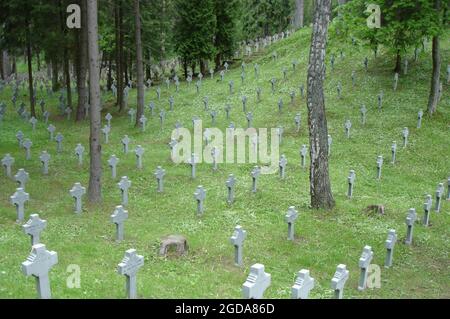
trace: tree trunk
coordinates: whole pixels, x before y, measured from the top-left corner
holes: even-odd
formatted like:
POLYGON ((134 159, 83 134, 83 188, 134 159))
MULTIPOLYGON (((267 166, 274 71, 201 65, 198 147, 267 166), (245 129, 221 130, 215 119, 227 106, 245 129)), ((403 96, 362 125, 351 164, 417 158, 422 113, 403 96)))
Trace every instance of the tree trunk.
POLYGON ((136 122, 136 126, 140 125, 139 124, 139 120, 144 113, 144 76, 143 63, 142 52, 141 29, 141 21, 139 4, 140 0, 134 0, 135 14, 135 31, 136 53, 136 58, 137 80, 137 103, 136 122))
POLYGON ((38 51, 36 54, 37 66, 38 73, 41 69, 40 56, 39 52, 38 51))
POLYGON ((28 75, 29 90, 30 106, 30 110, 31 116, 36 117, 35 106, 34 92, 33 81, 32 58, 31 44, 30 23, 28 18, 26 24, 27 51, 27 55, 28 75))
POLYGON ((307 80, 307 99, 309 131, 310 151, 310 186, 311 206, 315 208, 330 209, 334 207, 335 203, 331 190, 328 163, 328 134, 323 87, 323 83, 325 76, 325 58, 327 34, 331 8, 331 0, 317 0, 314 12, 313 25, 307 80))
POLYGON ((124 103, 123 91, 124 87, 124 76, 123 78, 124 70, 124 58, 123 45, 124 41, 123 18, 123 8, 122 1, 119 1, 118 10, 118 27, 119 43, 118 41, 119 58, 116 77, 117 77, 117 95, 119 108, 119 112, 123 111, 124 103))
POLYGON ((64 50, 64 75, 66 88, 67 96, 67 106, 72 109, 72 100, 71 83, 69 67, 69 59, 67 47, 65 47, 64 50))
POLYGON ((107 91, 111 91, 112 81, 112 62, 113 56, 112 51, 109 55, 108 60, 108 65, 107 82, 107 91))
MULTIPOLYGON (((428 112, 430 116, 435 113, 439 99, 440 75, 441 62, 440 53, 440 47, 439 38, 437 35, 432 38, 432 53, 433 67, 432 72, 430 93, 429 97, 428 106, 428 112)), ((435 0, 435 7, 439 12, 440 8, 440 0, 435 0)))
POLYGON ((52 73, 52 90, 53 92, 57 92, 59 90, 58 71, 58 62, 56 56, 54 56, 51 61, 52 73))
POLYGON ((128 50, 125 54, 125 56, 123 58, 123 67, 125 80, 124 85, 124 87, 128 85, 129 80, 128 71, 128 50))
POLYGON ((304 0, 295 0, 295 7, 294 26, 296 28, 302 28, 304 24, 304 0))
POLYGON ((183 59, 183 67, 185 79, 187 79, 188 75, 188 64, 187 59, 185 56, 183 59))
POLYGON ((100 202, 102 197, 101 188, 102 165, 101 164, 101 146, 100 139, 101 121, 100 98, 99 69, 98 27, 98 23, 97 0, 87 0, 87 18, 88 40, 89 72, 90 109, 90 173, 88 193, 89 202, 100 202))
POLYGON ((77 59, 77 77, 78 99, 77 112, 76 117, 76 121, 80 121, 85 118, 85 113, 88 102, 88 90, 86 86, 87 64, 88 64, 87 57, 87 44, 88 40, 87 29, 87 23, 86 18, 87 14, 86 9, 87 4, 86 3, 87 0, 80 0, 81 4, 81 28, 78 32, 78 51, 76 55, 77 59))
POLYGON ((401 57, 400 50, 397 50, 396 61, 396 63, 394 71, 395 72, 400 74, 401 70, 401 57))

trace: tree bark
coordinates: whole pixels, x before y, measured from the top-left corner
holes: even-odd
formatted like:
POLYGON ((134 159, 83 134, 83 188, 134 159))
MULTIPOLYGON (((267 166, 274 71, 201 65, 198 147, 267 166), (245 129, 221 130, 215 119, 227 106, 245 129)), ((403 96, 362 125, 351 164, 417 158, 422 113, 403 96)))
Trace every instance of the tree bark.
POLYGON ((309 131, 310 151, 310 188, 311 204, 312 208, 332 209, 335 204, 331 190, 328 162, 328 134, 323 87, 323 83, 325 76, 325 59, 327 34, 331 8, 331 0, 317 0, 314 12, 313 25, 307 80, 307 99, 309 131))
MULTIPOLYGON (((440 43, 438 35, 434 35, 432 41, 432 57, 433 65, 431 81, 430 93, 428 103, 428 112, 431 117, 436 111, 437 105, 439 101, 440 74, 441 63, 440 52, 440 43)), ((435 7, 438 12, 440 9, 440 0, 435 0, 435 7)))
POLYGON ((76 121, 80 121, 85 118, 85 113, 86 107, 88 103, 88 90, 86 86, 87 64, 88 64, 87 57, 87 44, 88 40, 86 15, 87 17, 86 6, 87 8, 86 0, 80 0, 81 6, 81 28, 78 32, 78 51, 76 55, 77 59, 77 77, 78 99, 77 112, 76 117, 76 121))
POLYGON ((136 126, 140 125, 139 124, 139 120, 144 113, 144 76, 142 51, 141 30, 140 4, 140 0, 134 0, 135 14, 135 31, 136 53, 136 58, 137 80, 137 103, 136 122, 136 126))
POLYGON ((28 74, 29 92, 30 106, 30 110, 31 116, 36 117, 35 106, 34 92, 33 81, 32 58, 31 44, 30 23, 28 17, 27 20, 26 24, 27 51, 27 58, 28 74))
POLYGON ((111 91, 112 81, 112 62, 113 56, 112 52, 111 52, 108 57, 108 65, 107 82, 107 91, 111 91))
POLYGON ((52 90, 53 92, 57 92, 59 89, 58 70, 58 62, 56 56, 54 56, 51 61, 52 73, 52 90))
POLYGON ((397 50, 396 61, 396 63, 394 71, 395 72, 400 74, 401 70, 401 57, 400 50, 397 50))
POLYGON ((61 32, 64 36, 63 43, 64 48, 63 49, 63 68, 64 78, 66 89, 67 101, 67 105, 71 110, 72 108, 72 101, 71 82, 70 75, 69 60, 68 47, 66 36, 67 36, 65 28, 65 21, 63 11, 63 6, 61 0, 57 3, 59 3, 60 21, 61 28, 61 32))
POLYGON ((118 44, 118 48, 119 55, 118 53, 119 58, 116 77, 117 77, 117 99, 119 107, 119 112, 123 111, 124 103, 123 91, 124 89, 124 76, 123 78, 124 70, 124 58, 123 45, 124 41, 123 18, 123 6, 122 1, 119 1, 118 10, 118 33, 119 39, 118 44))
POLYGON ((302 28, 304 25, 304 0, 295 0, 295 7, 294 26, 296 28, 302 28))
POLYGON ((100 140, 101 120, 100 99, 99 64, 98 31, 98 15, 97 0, 87 0, 88 53, 89 57, 89 73, 90 109, 90 173, 88 193, 89 201, 93 203, 100 202, 102 197, 101 186, 102 167, 101 162, 101 145, 100 140))

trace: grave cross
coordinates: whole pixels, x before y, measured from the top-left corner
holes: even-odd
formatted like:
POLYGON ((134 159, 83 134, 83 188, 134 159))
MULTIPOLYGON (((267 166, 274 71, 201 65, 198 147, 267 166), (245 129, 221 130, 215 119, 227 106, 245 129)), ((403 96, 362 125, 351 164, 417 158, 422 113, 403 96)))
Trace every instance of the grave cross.
POLYGON ((29 175, 23 168, 19 169, 17 173, 14 177, 15 181, 19 184, 19 187, 24 189, 25 191, 25 186, 27 182, 29 179, 29 175))
POLYGON ((242 103, 243 107, 243 111, 245 114, 246 110, 247 96, 245 95, 244 94, 241 98, 242 103))
POLYGON ((403 147, 406 147, 407 145, 408 138, 409 134, 409 131, 407 127, 404 127, 402 131, 403 141, 403 147))
POLYGON ((347 196, 350 198, 352 198, 353 192, 353 188, 356 176, 355 171, 351 169, 349 175, 347 179, 348 179, 348 189, 347 196))
POLYGON ((315 282, 314 278, 310 277, 310 271, 305 269, 303 269, 298 272, 297 277, 293 286, 292 285, 291 294, 291 299, 308 299, 310 290, 314 289, 315 282))
POLYGON ((301 163, 301 167, 304 168, 305 168, 305 160, 307 153, 307 147, 306 145, 302 145, 302 148, 300 149, 301 163))
POLYGON ((347 138, 350 138, 350 130, 352 125, 350 120, 346 120, 345 125, 344 124, 347 138))
POLYGON ((394 75, 394 79, 393 90, 395 91, 397 90, 398 82, 399 74, 396 72, 394 75))
POLYGON ((229 115, 231 108, 232 107, 228 104, 227 103, 224 109, 226 113, 226 118, 229 119, 229 115))
POLYGON ((144 149, 141 145, 137 145, 136 149, 135 147, 136 164, 138 169, 142 169, 142 157, 144 153, 144 149))
POLYGON ((5 155, 1 161, 2 165, 3 166, 4 166, 6 173, 7 176, 11 178, 12 177, 11 168, 15 161, 13 157, 12 157, 9 153, 5 155))
POLYGON ((67 107, 64 112, 67 116, 67 120, 70 121, 71 117, 72 109, 69 107, 67 107))
POLYGON ((81 166, 83 162, 83 156, 85 148, 80 144, 77 144, 76 148, 75 149, 75 154, 78 158, 78 162, 79 166, 81 166))
POLYGON ((135 122, 135 118, 136 110, 132 108, 130 110, 129 108, 128 115, 129 115, 131 124, 133 124, 135 122))
POLYGON ((23 226, 22 224, 22 228, 25 234, 29 235, 31 238, 31 242, 32 246, 40 243, 40 233, 45 229, 47 225, 47 221, 45 220, 40 219, 39 215, 37 214, 31 214, 29 219, 23 226))
POLYGON ((86 192, 86 188, 81 186, 81 184, 77 182, 74 185, 70 191, 70 195, 75 199, 75 213, 79 214, 80 213, 82 212, 82 197, 86 192))
POLYGON ((116 226, 116 242, 117 240, 119 242, 123 240, 124 234, 124 223, 128 218, 128 211, 124 210, 123 206, 118 206, 117 205, 113 213, 110 217, 111 218, 111 222, 115 224, 116 226))
POLYGON ((394 164, 395 164, 396 159, 396 155, 397 147, 396 141, 393 141, 391 148, 391 152, 392 156, 391 163, 394 164))
POLYGON ((56 136, 55 141, 56 139, 57 145, 57 151, 58 153, 62 152, 62 142, 64 138, 62 134, 60 133, 59 132, 56 136))
POLYGON ((279 174, 280 178, 284 179, 285 178, 285 174, 287 162, 287 160, 284 154, 282 154, 280 159, 279 162, 279 174))
POLYGON ((361 291, 365 289, 367 285, 368 268, 373 258, 373 252, 371 246, 366 245, 363 250, 362 254, 359 260, 359 266, 361 270, 360 275, 359 283, 358 286, 358 290, 361 291))
POLYGON ((294 241, 295 233, 294 224, 295 222, 298 217, 298 212, 295 208, 295 206, 290 206, 285 216, 285 221, 288 225, 288 240, 294 241))
POLYGON ((135 249, 130 249, 126 251, 126 252, 124 257, 121 262, 118 266, 117 270, 120 275, 126 275, 126 285, 127 295, 129 299, 137 299, 137 283, 136 278, 137 272, 144 264, 144 257, 137 254, 135 249))
POLYGON ((30 160, 31 158, 31 147, 33 143, 32 143, 30 139, 28 139, 28 138, 24 140, 23 145, 23 146, 26 151, 26 160, 30 160))
POLYGON ((208 96, 205 96, 203 99, 204 106, 204 110, 207 111, 208 109, 209 100, 208 96))
POLYGON ((32 126, 32 130, 35 131, 35 127, 37 122, 37 120, 33 115, 29 121, 32 126))
POLYGON ((257 102, 260 102, 261 100, 261 96, 262 90, 259 86, 256 90, 257 96, 257 102))
POLYGON ((127 176, 123 176, 118 184, 117 184, 120 190, 121 190, 122 200, 122 205, 124 206, 128 205, 128 190, 131 186, 131 182, 128 178, 127 176))
POLYGON ((278 109, 279 113, 282 113, 283 104, 283 100, 280 98, 278 102, 278 109))
POLYGON ((159 116, 160 120, 161 128, 162 128, 164 123, 165 117, 166 114, 164 109, 163 108, 160 112, 159 116))
POLYGON ((49 278, 49 272, 52 267, 58 263, 58 257, 56 251, 48 251, 45 245, 41 244, 33 245, 31 252, 26 261, 22 263, 22 269, 23 273, 27 276, 33 275, 36 279, 36 287, 38 292, 39 298, 44 299, 51 299, 51 294, 49 278))
POLYGON ((260 264, 255 264, 251 266, 250 273, 242 287, 242 293, 244 299, 259 299, 263 298, 264 293, 266 289, 270 286, 271 282, 271 275, 265 272, 264 265, 260 264))
POLYGON ((238 266, 242 266, 243 264, 243 243, 246 238, 247 234, 247 233, 240 225, 236 226, 232 236, 230 238, 230 242, 235 248, 235 265, 238 266))
POLYGON ((42 152, 39 158, 42 164, 42 171, 44 175, 47 175, 48 173, 48 167, 50 159, 50 154, 46 151, 42 151, 42 152))
POLYGON ((421 128, 421 124, 423 116, 423 112, 424 111, 420 110, 418 112, 418 117, 417 128, 421 128))
POLYGON ((217 113, 217 111, 216 110, 212 110, 210 113, 212 124, 212 125, 216 125, 215 124, 217 113))
POLYGON ((19 147, 21 148, 23 147, 23 143, 24 133, 23 135, 22 131, 19 130, 16 135, 16 137, 19 143, 19 147))
POLYGON ((228 190, 227 202, 230 204, 234 202, 234 189, 236 181, 236 180, 233 174, 230 174, 227 180, 226 181, 227 190, 228 190))
POLYGON ((424 213, 423 224, 424 226, 428 226, 429 224, 429 217, 432 207, 432 196, 430 195, 426 195, 425 199, 424 208, 424 213))
POLYGON ((270 80, 272 93, 276 92, 275 91, 275 86, 276 80, 277 79, 273 78, 270 80))
POLYGON ((192 153, 190 158, 189 161, 188 161, 191 167, 191 178, 195 179, 196 175, 196 157, 195 153, 192 153))
POLYGON ((202 185, 199 185, 197 188, 195 193, 194 194, 194 198, 196 199, 197 203, 197 214, 202 215, 204 211, 203 203, 206 197, 206 190, 204 190, 202 185))
POLYGON ((145 116, 146 115, 142 115, 139 120, 139 122, 141 125, 142 132, 145 132, 146 125, 147 119, 145 116))
POLYGON ((301 118, 301 114, 299 113, 297 113, 294 119, 296 126, 296 132, 299 132, 300 130, 301 118))
POLYGON ((171 139, 171 143, 170 141, 168 144, 171 150, 171 155, 172 161, 175 157, 176 151, 176 147, 178 143, 176 139, 171 139))
POLYGON ((218 168, 217 167, 217 159, 219 155, 219 150, 215 145, 211 150, 211 154, 213 162, 213 169, 215 172, 218 168))
POLYGON ((385 267, 388 268, 392 266, 394 248, 397 241, 397 237, 396 232, 394 229, 390 229, 388 233, 387 238, 385 242, 385 246, 387 250, 385 261, 385 267))
POLYGON ((435 211, 435 212, 439 213, 440 211, 442 199, 442 196, 444 196, 444 188, 443 183, 439 183, 435 193, 436 198, 435 211))
POLYGON ((360 110, 361 116, 361 121, 364 126, 366 122, 366 116, 367 110, 364 104, 363 104, 360 110))
POLYGON ((128 136, 129 135, 125 135, 121 140, 123 146, 123 150, 124 154, 127 154, 129 150, 129 144, 130 140, 128 136))
POLYGON ((109 113, 107 113, 105 117, 105 118, 107 122, 108 127, 111 127, 111 123, 112 115, 109 113))
POLYGON ((169 100, 169 107, 171 111, 173 111, 174 101, 174 97, 172 96, 170 96, 168 102, 169 100))
POLYGON ((24 218, 24 206, 25 202, 29 200, 29 194, 25 192, 23 188, 17 188, 15 193, 11 196, 10 197, 11 203, 16 206, 17 220, 18 221, 22 221, 24 218))
POLYGON ((294 104, 295 96, 295 91, 293 90, 291 91, 290 92, 291 104, 294 104))
POLYGON ((56 129, 56 127, 52 124, 50 124, 47 129, 47 130, 49 133, 49 139, 52 140, 53 140, 53 135, 56 129))
POLYGON ((349 271, 346 269, 346 265, 342 264, 339 264, 333 277, 331 282, 331 286, 334 291, 334 298, 337 299, 342 299, 343 297, 343 292, 345 284, 348 279, 349 275, 349 271))
POLYGON ((114 155, 113 155, 109 158, 108 162, 108 166, 109 165, 111 169, 112 177, 114 180, 116 177, 116 167, 119 162, 119 159, 114 155))
POLYGON ((246 116, 247 122, 247 127, 249 128, 253 127, 252 126, 253 115, 252 112, 248 112, 246 116))
POLYGON ((252 181, 252 192, 255 193, 256 193, 257 189, 257 180, 261 172, 261 171, 260 167, 256 166, 253 167, 255 168, 251 171, 252 181))
POLYGON ((157 180, 157 191, 159 192, 163 192, 163 180, 166 173, 166 171, 160 166, 158 166, 154 174, 157 180))
POLYGON ((378 108, 380 111, 382 107, 383 97, 383 93, 384 95, 383 91, 380 91, 380 92, 377 97, 378 103, 378 108))
POLYGON ((383 162, 383 155, 382 157, 381 155, 377 157, 377 179, 381 179, 381 174, 383 162))
POLYGON ((406 220, 407 229, 407 233, 405 241, 405 244, 410 245, 412 244, 413 234, 413 230, 414 224, 417 218, 417 216, 415 208, 410 208, 407 215, 406 220))
POLYGON ((229 88, 230 94, 233 94, 234 81, 232 80, 230 81, 229 82, 229 88))

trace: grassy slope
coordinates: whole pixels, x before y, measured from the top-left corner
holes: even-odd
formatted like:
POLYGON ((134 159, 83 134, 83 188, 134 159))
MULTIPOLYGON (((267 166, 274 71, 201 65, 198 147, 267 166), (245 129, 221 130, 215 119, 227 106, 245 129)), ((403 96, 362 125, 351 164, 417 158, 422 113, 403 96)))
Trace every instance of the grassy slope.
MULTIPOLYGON (((305 82, 309 43, 309 30, 303 30, 269 48, 257 61, 261 66, 260 80, 254 78, 253 65, 249 63, 246 85, 240 83, 240 68, 234 69, 226 75, 227 83, 205 80, 200 95, 195 94, 195 88, 182 83, 181 92, 175 95, 175 112, 169 112, 165 128, 161 130, 156 116, 150 120, 145 134, 131 126, 127 117, 116 114, 113 108, 108 109, 114 116, 109 144, 103 146, 104 178, 104 201, 102 205, 89 207, 80 217, 72 213, 72 200, 68 193, 74 182, 88 183, 88 161, 79 169, 72 149, 80 142, 88 147, 88 123, 75 125, 55 116, 52 121, 65 137, 63 154, 56 154, 56 142, 49 142, 44 123, 38 123, 36 133, 11 110, 9 88, 0 93, 0 99, 8 102, 9 113, 0 127, 0 154, 11 153, 16 159, 14 171, 23 166, 32 177, 26 188, 32 198, 26 207, 26 216, 33 212, 48 220, 48 228, 42 233, 42 242, 59 254, 59 264, 50 272, 54 298, 124 298, 124 278, 114 271, 126 249, 133 248, 145 256, 145 265, 138 274, 139 296, 147 298, 171 297, 178 298, 238 298, 250 266, 256 262, 264 264, 267 272, 272 273, 272 284, 265 295, 270 298, 288 298, 297 271, 306 267, 316 279, 316 288, 310 293, 313 298, 331 297, 330 281, 338 263, 345 263, 350 271, 345 298, 417 298, 450 297, 449 244, 448 234, 450 202, 444 202, 441 214, 432 213, 430 228, 416 223, 413 246, 404 246, 406 212, 411 207, 416 207, 421 218, 424 194, 433 194, 438 183, 444 181, 450 173, 450 153, 449 134, 450 116, 448 86, 446 84, 438 113, 432 120, 424 116, 422 129, 415 129, 417 111, 426 106, 430 71, 430 49, 421 54, 418 63, 410 62, 408 76, 401 75, 397 93, 392 91, 392 57, 382 54, 376 59, 371 58, 367 75, 363 70, 362 61, 367 52, 363 49, 345 48, 345 59, 336 58, 335 71, 328 74, 326 84, 326 99, 329 128, 333 141, 330 165, 332 186, 337 205, 333 212, 315 212, 308 208, 308 170, 300 169, 298 152, 301 145, 308 143, 305 101, 297 97, 293 106, 289 104, 289 92, 305 82), (212 172, 210 163, 199 165, 197 180, 191 180, 189 166, 171 164, 167 144, 172 129, 178 119, 190 129, 192 115, 198 115, 209 125, 210 117, 203 109, 202 97, 208 94, 211 106, 220 110, 217 125, 221 129, 229 126, 222 107, 229 101, 234 107, 230 119, 243 128, 247 124, 241 110, 240 96, 245 93, 249 97, 248 106, 254 112, 254 127, 274 127, 281 123, 285 128, 285 136, 280 153, 285 153, 289 161, 286 180, 280 180, 276 174, 260 177, 258 194, 251 194, 249 173, 253 164, 222 164, 218 172, 212 172), (130 191, 129 218, 125 227, 126 240, 118 245, 113 240, 115 230, 108 217, 120 200, 120 195, 105 162, 114 153, 119 157, 118 176, 128 175, 133 184, 130 191), (359 276, 358 260, 364 245, 371 245, 375 254, 373 262, 382 266, 382 288, 358 292, 356 288, 359 276), (177 232, 187 236, 190 247, 188 257, 165 260, 157 256, 159 237, 177 232), (245 268, 233 266, 233 249, 227 241, 237 223, 249 232, 244 249, 245 268), (137 143, 145 146, 144 171, 135 170, 134 154, 121 154, 120 140, 125 133, 132 138, 132 150, 137 143), (385 253, 384 242, 389 228, 397 229, 399 240, 395 250, 394 267, 387 270, 383 268, 385 253), (283 219, 288 206, 296 205, 300 215, 296 224, 296 242, 286 241, 287 227, 283 219), (391 141, 396 140, 401 146, 401 130, 406 125, 411 130, 407 149, 399 148, 396 166, 389 164, 391 141), (24 151, 18 149, 14 133, 20 129, 33 141, 32 161, 25 161, 24 151), (201 184, 208 190, 204 217, 195 216, 194 189, 201 184), (77 263, 81 268, 81 289, 68 289, 66 266, 77 263), (231 207, 226 204, 225 179, 230 172, 237 176, 236 201, 231 207), (157 194, 153 172, 158 164, 166 168, 165 193, 157 194), (41 150, 50 150, 52 157, 49 176, 41 176, 38 157, 41 150), (353 200, 346 199, 346 178, 350 169, 356 169, 357 179, 353 200), (268 79, 274 76, 280 79, 283 65, 290 68, 288 80, 278 82, 276 95, 271 94, 268 79), (386 205, 386 216, 369 216, 361 211, 368 205, 378 203, 386 205), (385 155, 382 181, 376 181, 376 155, 385 155), (359 109, 362 102, 369 108, 366 127, 359 123, 359 109), (346 140, 343 127, 346 118, 353 120, 352 137, 346 140), (299 134, 295 133, 293 118, 298 111, 302 114, 302 128, 299 134), (383 112, 376 111, 376 95, 384 89, 383 112), (256 104, 256 85, 263 87, 263 102, 256 104), (236 94, 229 96, 227 81, 234 78, 236 94), (343 99, 337 99, 336 86, 340 78, 343 86, 343 99), (280 117, 277 111, 278 97, 283 97, 285 109, 280 117), (296 57, 300 62, 295 75, 289 65, 296 57), (357 73, 357 87, 351 88, 351 70, 357 73), (271 52, 276 50, 280 57, 275 63, 270 60, 271 52)), ((0 186, 0 297, 35 298, 34 279, 23 276, 20 267, 30 250, 29 239, 15 222, 15 209, 8 201, 15 188, 14 182, 3 177, 0 186)), ((164 86, 161 100, 156 106, 168 109, 168 93, 164 86)), ((443 43, 442 57, 449 57, 450 49, 448 41, 443 43)), ((146 95, 146 103, 157 98, 153 87, 146 95)), ((130 96, 130 105, 135 106, 135 89, 130 96)), ((57 104, 57 95, 50 100, 54 109, 57 104)), ((107 104, 112 104, 112 96, 106 96, 107 104)), ((339 47, 330 47, 330 51, 338 52, 339 47)))

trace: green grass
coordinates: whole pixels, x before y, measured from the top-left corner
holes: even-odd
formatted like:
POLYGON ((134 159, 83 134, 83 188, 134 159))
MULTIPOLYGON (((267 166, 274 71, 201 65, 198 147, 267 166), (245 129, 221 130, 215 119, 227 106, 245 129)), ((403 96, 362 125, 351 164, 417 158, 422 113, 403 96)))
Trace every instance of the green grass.
MULTIPOLYGON (((375 60, 366 49, 344 47, 344 60, 337 56, 333 72, 328 68, 325 91, 329 131, 333 138, 330 172, 336 207, 332 212, 313 211, 309 207, 308 170, 300 167, 299 148, 308 142, 306 102, 300 98, 298 86, 306 81, 310 30, 305 29, 267 49, 253 61, 261 65, 259 79, 254 78, 253 64, 247 60, 247 81, 241 86, 239 65, 230 71, 223 83, 204 79, 200 94, 183 82, 177 95, 173 85, 169 93, 163 84, 161 101, 156 101, 155 87, 146 92, 146 106, 151 99, 168 111, 168 95, 174 94, 176 112, 168 112, 165 127, 161 130, 158 117, 149 118, 145 134, 133 127, 125 114, 118 114, 110 94, 104 96, 105 110, 113 115, 110 143, 103 146, 103 204, 94 206, 84 205, 85 211, 80 215, 74 214, 69 190, 75 182, 88 185, 88 160, 79 168, 73 150, 78 142, 88 149, 89 123, 74 124, 56 115, 58 93, 46 101, 53 113, 51 121, 65 137, 63 154, 56 154, 56 142, 49 142, 45 124, 40 121, 34 133, 29 124, 19 120, 10 102, 11 90, 7 88, 0 92, 0 99, 8 103, 8 112, 0 128, 0 156, 9 153, 16 159, 13 172, 22 167, 31 174, 26 188, 31 198, 26 207, 26 217, 37 212, 49 225, 40 238, 47 248, 58 252, 59 262, 50 273, 53 298, 125 298, 124 278, 116 273, 116 267, 127 249, 134 248, 145 257, 145 265, 138 273, 138 295, 142 298, 240 298, 242 285, 252 264, 261 262, 272 275, 272 283, 265 296, 269 298, 288 298, 297 272, 305 267, 316 280, 316 286, 311 292, 311 298, 328 298, 332 296, 330 281, 338 264, 345 263, 351 274, 344 293, 345 298, 450 298, 449 227, 450 202, 443 202, 441 214, 432 213, 430 227, 415 224, 413 246, 403 245, 406 231, 405 218, 409 207, 416 207, 420 220, 423 215, 424 194, 434 194, 437 184, 445 181, 450 172, 450 97, 446 83, 437 114, 432 119, 425 115, 421 129, 416 129, 417 110, 426 108, 431 68, 430 48, 414 63, 410 52, 409 74, 400 76, 397 93, 392 90, 393 57, 382 53, 375 60), (280 180, 277 174, 260 176, 257 194, 251 194, 250 170, 254 164, 220 164, 218 172, 213 172, 210 164, 198 165, 197 180, 191 180, 189 165, 171 163, 167 144, 176 121, 180 120, 185 127, 192 128, 191 118, 200 115, 206 128, 211 123, 209 113, 203 111, 202 96, 209 95, 210 107, 220 110, 216 126, 225 129, 231 120, 238 126, 247 127, 240 100, 241 94, 249 96, 247 106, 254 114, 254 127, 284 126, 285 132, 280 154, 284 153, 289 161, 286 180, 280 180), (120 201, 120 193, 106 163, 111 154, 119 156, 118 176, 127 175, 132 182, 128 209, 130 217, 125 226, 125 241, 114 243, 115 228, 108 218, 120 201), (373 263, 381 266, 381 288, 359 292, 357 286, 359 276, 358 261, 364 245, 372 246, 374 253, 373 263), (158 257, 159 239, 167 234, 183 234, 188 238, 189 254, 184 257, 166 259, 158 257), (233 266, 234 251, 228 239, 238 223, 249 232, 244 247, 244 268, 233 266), (134 154, 122 155, 120 140, 127 133, 132 140, 131 149, 140 143, 145 149, 143 171, 136 170, 134 154), (385 255, 384 242, 389 228, 396 228, 399 239, 395 249, 394 266, 388 270, 383 267, 385 255), (286 241, 287 227, 283 217, 289 206, 296 206, 299 212, 295 242, 286 241), (70 263, 81 266, 81 289, 70 289, 66 287, 67 267, 70 263), (203 185, 207 191, 204 217, 197 217, 193 193, 198 185, 203 185), (31 161, 25 161, 25 151, 18 148, 15 135, 19 129, 33 141, 31 161), (226 178, 231 172, 237 177, 236 202, 230 206, 226 204, 226 178), (153 172, 159 164, 166 169, 165 193, 157 193, 153 172), (38 156, 43 149, 52 154, 49 176, 42 176, 38 156), (350 169, 355 169, 357 176, 353 200, 346 199, 346 179, 350 169), (362 212, 370 204, 383 204, 387 208, 384 217, 362 212), (376 156, 383 154, 385 159, 381 181, 376 180, 376 156), (390 145, 395 139, 399 146, 396 165, 390 165, 390 145), (410 131, 408 148, 401 149, 401 131, 406 125, 410 131), (363 127, 360 123, 359 107, 363 102, 368 109, 367 124, 363 127), (301 133, 295 133, 294 116, 299 111, 302 115, 301 133), (351 139, 345 138, 344 123, 346 119, 352 119, 351 139), (268 79, 278 77, 277 94, 271 95, 268 79), (384 91, 383 111, 378 112, 376 97, 380 90, 384 91), (230 121, 226 120, 223 108, 227 102, 233 105, 230 121), (235 83, 235 95, 228 95, 228 82, 232 78, 235 83), (256 86, 262 86, 262 103, 256 103, 256 86), (289 93, 293 88, 298 92, 294 105, 290 105, 289 93), (282 116, 278 114, 277 103, 281 96, 285 105, 282 116), (343 88, 343 99, 338 99, 336 89, 339 79, 343 88), (364 71, 362 61, 367 54, 370 58, 368 73, 364 71), (282 66, 290 67, 288 80, 282 80, 282 66), (357 86, 351 88, 351 70, 356 70, 357 86), (293 74, 290 62, 299 59, 297 71, 293 74), (270 55, 276 50, 280 58, 273 63, 270 55)), ((0 190, 0 298, 35 298, 34 279, 23 276, 20 266, 30 252, 30 241, 15 221, 15 210, 8 200, 15 190, 15 183, 3 175, 0 190)), ((449 41, 443 41, 441 56, 450 56, 449 41)), ((136 90, 131 90, 129 104, 135 108, 136 90)), ((21 90, 19 99, 27 102, 25 90, 21 90)), ((329 47, 329 52, 339 52, 340 46, 329 47)), ((443 75, 448 60, 443 60, 443 75)))

